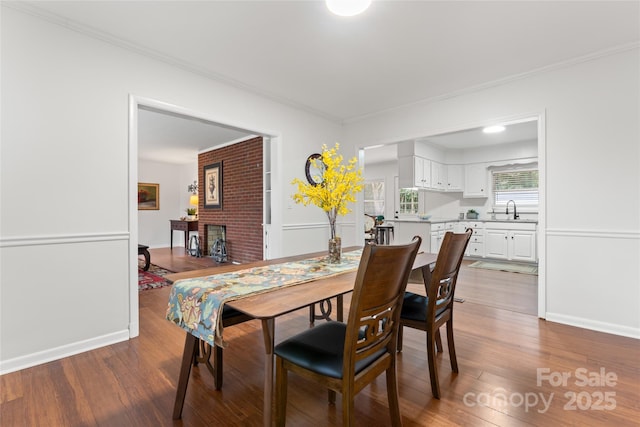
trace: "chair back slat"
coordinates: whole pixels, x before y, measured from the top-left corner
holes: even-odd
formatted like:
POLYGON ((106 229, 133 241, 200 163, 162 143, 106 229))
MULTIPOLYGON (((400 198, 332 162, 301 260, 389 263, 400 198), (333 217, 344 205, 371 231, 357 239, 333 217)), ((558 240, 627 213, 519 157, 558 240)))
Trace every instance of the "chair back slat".
POLYGON ((473 231, 468 227, 464 233, 458 233, 446 232, 437 259, 435 268, 432 273, 431 281, 427 289, 428 302, 429 306, 427 312, 430 313, 439 313, 435 316, 443 315, 452 304, 459 270, 464 254, 473 231))
POLYGON ((349 316, 345 341, 344 360, 345 378, 350 370, 352 373, 356 362, 384 350, 395 353, 400 311, 404 293, 416 254, 422 240, 417 235, 411 243, 404 245, 368 245, 364 248, 355 282, 349 316))

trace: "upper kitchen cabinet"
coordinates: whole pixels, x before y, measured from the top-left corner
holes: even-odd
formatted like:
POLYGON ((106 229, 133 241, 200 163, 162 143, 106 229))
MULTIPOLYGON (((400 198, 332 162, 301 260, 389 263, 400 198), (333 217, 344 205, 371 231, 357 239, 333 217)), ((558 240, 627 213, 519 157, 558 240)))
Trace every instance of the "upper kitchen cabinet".
POLYGON ((431 188, 431 161, 417 156, 406 156, 398 158, 399 180, 399 187, 404 188, 414 187, 417 188, 431 188))
POLYGON ((447 165, 442 164, 431 160, 431 188, 435 190, 445 191, 447 188, 447 165))
POLYGON ((404 189, 409 187, 428 190, 460 192, 463 191, 463 165, 448 165, 417 156, 406 156, 398 158, 399 180, 399 186, 404 189))
POLYGON ((447 165, 446 168, 447 168, 446 191, 459 192, 463 191, 463 165, 447 165))
POLYGON ((479 163, 477 164, 471 164, 465 165, 464 180, 465 184, 464 186, 463 197, 473 198, 482 197, 489 197, 487 186, 488 181, 487 176, 488 173, 486 164, 479 163))

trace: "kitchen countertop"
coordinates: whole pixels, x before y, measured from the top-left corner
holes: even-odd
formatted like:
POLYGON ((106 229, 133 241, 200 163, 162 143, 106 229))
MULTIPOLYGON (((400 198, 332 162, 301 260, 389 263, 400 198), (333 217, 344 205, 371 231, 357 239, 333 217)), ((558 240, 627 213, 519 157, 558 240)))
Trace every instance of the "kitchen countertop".
POLYGON ((401 218, 399 219, 385 220, 385 222, 400 222, 421 223, 434 224, 432 223, 455 222, 471 222, 475 221, 480 222, 490 222, 513 223, 532 223, 536 224, 539 222, 537 220, 527 219, 509 220, 505 219, 495 219, 495 220, 488 218, 469 219, 447 218, 432 218, 428 220, 421 220, 417 218, 401 218))

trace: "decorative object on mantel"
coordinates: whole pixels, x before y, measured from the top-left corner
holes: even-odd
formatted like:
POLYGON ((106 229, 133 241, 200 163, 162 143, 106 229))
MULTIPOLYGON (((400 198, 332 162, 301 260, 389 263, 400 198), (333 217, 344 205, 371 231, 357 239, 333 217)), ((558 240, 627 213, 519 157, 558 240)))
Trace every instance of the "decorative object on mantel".
POLYGON ((347 166, 342 164, 343 156, 338 154, 339 144, 335 143, 334 148, 328 149, 325 143, 322 147, 322 152, 320 156, 314 155, 310 156, 305 165, 305 173, 311 167, 322 174, 321 180, 314 177, 306 183, 296 177, 291 183, 297 186, 298 192, 292 196, 293 200, 306 206, 312 204, 321 208, 326 212, 329 222, 331 232, 329 241, 328 254, 330 263, 340 263, 341 253, 341 238, 336 235, 335 224, 338 215, 345 215, 352 211, 346 206, 350 202, 356 202, 355 194, 363 190, 363 185, 362 169, 356 169, 357 157, 350 159, 347 166))
POLYGON ((210 165, 204 166, 204 192, 205 196, 204 205, 204 209, 222 209, 222 187, 223 183, 222 178, 222 162, 218 162, 210 165))
POLYGON ((478 212, 473 209, 471 209, 467 211, 466 216, 467 219, 478 219, 478 212))

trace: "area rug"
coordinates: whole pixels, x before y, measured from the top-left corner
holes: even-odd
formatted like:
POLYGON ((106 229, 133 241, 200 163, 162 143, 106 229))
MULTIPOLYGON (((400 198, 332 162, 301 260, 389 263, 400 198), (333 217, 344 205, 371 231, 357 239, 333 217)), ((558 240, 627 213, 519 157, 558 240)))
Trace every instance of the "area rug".
POLYGON ((138 285, 139 291, 141 291, 160 288, 166 286, 171 285, 171 283, 163 277, 174 272, 162 268, 150 263, 149 271, 145 271, 139 267, 138 276, 138 285))
POLYGON ((476 268, 495 270, 517 273, 536 275, 538 274, 538 269, 537 265, 523 264, 513 263, 509 262, 489 261, 477 261, 469 265, 469 267, 476 268))

